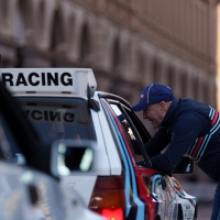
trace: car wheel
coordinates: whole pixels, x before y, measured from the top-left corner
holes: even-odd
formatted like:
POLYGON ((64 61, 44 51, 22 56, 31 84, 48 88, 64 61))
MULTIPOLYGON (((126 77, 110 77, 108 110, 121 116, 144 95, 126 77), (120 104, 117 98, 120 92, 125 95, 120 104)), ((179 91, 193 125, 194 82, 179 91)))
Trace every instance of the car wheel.
POLYGON ((183 216, 182 208, 180 204, 178 204, 178 218, 176 219, 180 220, 183 220, 184 219, 183 216))

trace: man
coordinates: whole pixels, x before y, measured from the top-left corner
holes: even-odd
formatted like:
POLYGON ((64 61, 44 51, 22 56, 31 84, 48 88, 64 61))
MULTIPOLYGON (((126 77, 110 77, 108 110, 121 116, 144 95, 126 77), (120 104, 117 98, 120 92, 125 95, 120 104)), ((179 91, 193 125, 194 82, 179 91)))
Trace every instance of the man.
POLYGON ((153 168, 167 172, 170 172, 180 160, 184 154, 186 154, 193 158, 196 164, 210 177, 218 183, 213 204, 212 220, 216 219, 220 220, 220 187, 219 183, 220 179, 220 120, 219 113, 214 109, 208 105, 189 99, 178 99, 173 96, 172 89, 164 85, 156 84, 151 84, 143 89, 139 103, 131 108, 134 111, 143 111, 143 118, 149 120, 152 124, 154 128, 158 128, 158 130, 152 138, 146 145, 147 152, 151 158, 153 168), (163 155, 159 153, 169 144, 169 145, 163 155))

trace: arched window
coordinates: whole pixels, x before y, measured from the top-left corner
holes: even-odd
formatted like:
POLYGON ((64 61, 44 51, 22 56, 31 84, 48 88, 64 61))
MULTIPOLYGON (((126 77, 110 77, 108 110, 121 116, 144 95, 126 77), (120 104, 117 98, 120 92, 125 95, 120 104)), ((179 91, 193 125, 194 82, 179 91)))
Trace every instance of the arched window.
POLYGON ((153 78, 153 82, 158 83, 159 83, 160 79, 160 65, 158 60, 156 59, 155 58, 152 64, 152 70, 153 78))
POLYGON ((17 3, 17 10, 15 11, 14 18, 14 24, 13 31, 14 37, 16 41, 18 46, 16 50, 16 67, 23 67, 23 48, 26 43, 26 39, 34 32, 34 25, 32 20, 33 14, 32 8, 29 0, 19 0, 17 3))
POLYGON ((43 29, 45 21, 44 22, 45 16, 44 17, 45 13, 45 2, 42 0, 40 3, 39 11, 38 12, 38 16, 39 22, 37 22, 38 26, 38 30, 40 33, 38 34, 42 34, 43 29))
POLYGON ((209 98, 209 87, 207 82, 205 82, 204 81, 202 90, 203 92, 203 97, 204 103, 209 104, 210 103, 209 98))
POLYGON ((198 100, 199 96, 199 85, 198 78, 197 78, 193 79, 192 85, 193 87, 193 98, 196 100, 198 100))
POLYGON ((19 0, 19 8, 22 15, 26 31, 32 30, 34 29, 33 16, 33 12, 32 7, 29 0, 19 0))
POLYGON ((90 38, 89 29, 87 24, 84 24, 82 28, 81 38, 80 47, 80 56, 79 56, 81 61, 85 62, 86 60, 86 59, 91 52, 90 38))
POLYGON ((143 76, 145 72, 146 64, 146 58, 143 53, 139 51, 137 57, 137 72, 138 70, 137 74, 140 76, 143 76))
POLYGON ((168 86, 172 88, 173 90, 174 86, 174 82, 175 84, 174 77, 175 77, 174 72, 174 68, 170 66, 169 68, 168 66, 167 73, 167 77, 168 81, 166 82, 168 82, 168 86))
POLYGON ((51 51, 55 51, 60 49, 65 42, 64 29, 64 25, 63 27, 61 16, 61 12, 58 10, 56 10, 54 14, 52 26, 51 36, 50 49, 51 51))
POLYGON ((27 0, 19 0, 17 4, 18 4, 18 10, 15 11, 14 20, 14 35, 15 39, 20 47, 22 47, 25 43, 27 35, 34 31, 33 29, 32 14, 33 13, 32 10, 30 2, 27 0))
POLYGON ((180 93, 181 97, 187 97, 188 86, 187 77, 186 73, 184 72, 183 71, 180 75, 180 82, 179 83, 181 84, 179 84, 181 87, 181 95, 180 93))
POLYGON ((9 5, 10 1, 8 0, 4 0, 0 2, 0 14, 1 20, 6 21, 7 18, 9 14, 8 12, 9 8, 9 5))
POLYGON ((113 44, 112 59, 112 68, 115 69, 120 65, 120 55, 119 44, 119 40, 118 38, 116 39, 115 40, 113 44))
POLYGON ((69 33, 68 40, 70 44, 71 45, 73 41, 74 37, 75 32, 74 34, 75 19, 75 16, 73 15, 72 14, 69 20, 68 25, 69 33))

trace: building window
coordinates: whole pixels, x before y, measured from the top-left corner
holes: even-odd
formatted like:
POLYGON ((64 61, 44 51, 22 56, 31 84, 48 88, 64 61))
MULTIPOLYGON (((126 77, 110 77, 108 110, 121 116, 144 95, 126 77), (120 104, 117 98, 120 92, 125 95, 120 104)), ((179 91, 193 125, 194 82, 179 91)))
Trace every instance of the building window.
POLYGON ((5 0, 1 1, 1 19, 4 20, 8 17, 9 3, 11 2, 8 0, 5 0))
POLYGON ((160 79, 160 68, 161 70, 159 62, 157 59, 155 59, 152 64, 152 70, 153 78, 153 82, 158 83, 159 83, 160 79))
POLYGON ((80 47, 80 61, 85 62, 88 56, 91 52, 90 38, 89 29, 87 24, 84 24, 82 28, 81 38, 80 47))
POLYGON ((193 98, 196 100, 198 100, 199 96, 199 85, 198 78, 194 78, 196 79, 193 79, 193 84, 192 82, 193 90, 193 98))
POLYGON ((64 45, 65 41, 64 33, 64 29, 62 24, 61 13, 59 10, 57 10, 54 15, 51 36, 51 43, 50 47, 51 51, 62 51, 62 46, 64 45))
POLYGON ((174 78, 175 80, 174 76, 175 77, 174 73, 174 69, 172 67, 168 67, 167 72, 167 76, 168 86, 172 88, 173 89, 175 81, 174 78))
POLYGON ((45 13, 45 5, 44 1, 41 1, 38 14, 39 18, 38 16, 39 19, 39 22, 37 22, 38 26, 38 30, 39 32, 43 31, 44 24, 45 22, 44 23, 45 19, 45 15, 44 17, 45 13))
POLYGON ((70 44, 72 44, 72 42, 74 38, 75 34, 74 30, 75 22, 75 17, 76 16, 72 15, 69 20, 68 27, 70 31, 69 38, 68 39, 70 44))
POLYGON ((142 77, 143 77, 145 73, 146 63, 146 58, 143 53, 139 51, 137 57, 137 73, 140 79, 142 79, 142 77))
POLYGON ((120 56, 119 43, 119 39, 117 39, 119 38, 115 39, 113 46, 112 59, 112 68, 115 69, 120 65, 120 56))
POLYGON ((181 86, 181 94, 179 94, 183 97, 187 97, 188 86, 187 77, 186 73, 184 72, 182 72, 180 76, 182 76, 180 78, 180 82, 179 82, 181 86))
POLYGON ((209 92, 208 87, 209 89, 207 82, 204 82, 203 85, 203 97, 204 103, 209 104, 209 92))

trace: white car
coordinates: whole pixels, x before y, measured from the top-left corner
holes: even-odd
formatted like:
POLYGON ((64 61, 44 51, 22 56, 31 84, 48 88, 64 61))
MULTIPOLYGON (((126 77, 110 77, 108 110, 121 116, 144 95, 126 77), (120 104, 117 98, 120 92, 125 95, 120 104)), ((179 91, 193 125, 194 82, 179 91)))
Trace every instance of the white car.
MULTIPOLYGON (((57 164, 55 159, 59 156, 56 141, 53 146, 43 144, 31 125, 26 118, 23 112, 15 101, 0 82, 0 100, 1 104, 0 109, 0 220, 70 220, 74 219, 81 220, 104 220, 104 218, 88 209, 80 197, 75 191, 71 191, 61 184, 54 168, 54 163, 50 162, 49 158, 57 164)), ((61 143, 65 147, 65 140, 61 143)), ((79 164, 82 164, 80 159, 79 164)))
MULTIPOLYGON (((79 141, 84 140, 97 141, 96 156, 91 173, 70 173, 61 177, 63 182, 67 187, 76 189, 81 195, 84 201, 88 207, 108 219, 147 219, 151 220, 168 219, 172 219, 193 220, 197 219, 197 202, 196 198, 185 193, 177 181, 172 176, 172 174, 166 174, 151 168, 148 155, 144 147, 150 138, 150 135, 134 112, 132 111, 128 102, 119 96, 109 93, 96 91, 97 85, 95 77, 92 69, 82 68, 24 68, 18 69, 1 69, 0 73, 2 81, 11 91, 20 103, 26 114, 44 140, 50 142, 56 139, 73 139, 79 141)), ((184 158, 181 165, 176 165, 173 170, 174 173, 188 173, 192 171, 192 164, 188 158, 184 158)))

